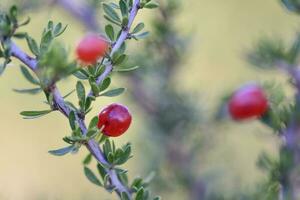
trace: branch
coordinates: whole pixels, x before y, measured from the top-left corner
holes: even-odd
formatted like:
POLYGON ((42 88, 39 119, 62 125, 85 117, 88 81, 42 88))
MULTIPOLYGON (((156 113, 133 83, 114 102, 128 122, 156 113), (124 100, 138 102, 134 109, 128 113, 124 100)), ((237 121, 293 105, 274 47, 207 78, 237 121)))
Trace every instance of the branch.
MULTIPOLYGON (((117 52, 128 37, 129 36, 129 32, 140 7, 140 0, 135 0, 133 3, 130 13, 127 26, 123 27, 120 35, 117 40, 114 44, 112 49, 110 53, 110 57, 112 57, 115 52, 117 52)), ((99 84, 108 76, 109 76, 113 69, 113 65, 111 61, 105 63, 105 71, 96 79, 96 83, 99 84)), ((93 94, 91 90, 89 93, 89 97, 90 96, 93 94)))
MULTIPOLYGON (((37 64, 37 60, 31 57, 22 51, 15 43, 11 42, 10 51, 12 56, 18 59, 22 62, 28 67, 35 73, 37 73, 38 66, 37 64)), ((63 114, 67 117, 68 117, 71 111, 72 111, 70 107, 66 104, 60 92, 55 84, 51 86, 50 86, 46 92, 48 92, 52 93, 53 97, 54 106, 63 114)), ((110 165, 107 160, 106 160, 104 155, 97 142, 93 139, 91 139, 86 143, 86 147, 99 163, 102 164, 106 165, 110 165)), ((109 174, 111 183, 116 189, 117 194, 120 196, 122 192, 123 192, 127 193, 130 198, 131 196, 130 192, 128 188, 122 184, 117 175, 116 171, 113 169, 107 169, 107 173, 109 174)), ((76 114, 76 121, 78 124, 80 128, 83 135, 87 134, 87 129, 84 120, 81 118, 76 114)))
MULTIPOLYGON (((122 28, 122 32, 117 40, 114 44, 109 56, 112 56, 119 49, 128 37, 131 27, 139 9, 140 0, 135 0, 131 9, 127 26, 122 28)), ((38 66, 38 61, 28 55, 19 48, 16 44, 11 41, 10 51, 12 56, 18 59, 22 62, 28 67, 35 73, 37 74, 38 66)), ((45 92, 51 93, 53 96, 54 108, 60 111, 64 115, 65 115, 67 118, 72 110, 65 102, 59 90, 55 84, 45 89, 45 92)), ((120 197, 123 192, 125 192, 131 200, 131 194, 128 188, 122 184, 118 177, 117 173, 112 167, 106 170, 109 175, 111 184, 115 187, 116 192, 120 197)), ((87 148, 90 152, 100 164, 105 165, 110 165, 106 159, 104 155, 97 142, 93 138, 85 144, 87 148)), ((109 76, 113 69, 113 65, 110 60, 105 66, 105 70, 96 80, 97 84, 101 83, 107 76, 109 76)), ((84 117, 80 117, 77 113, 76 116, 76 122, 79 126, 83 135, 87 135, 87 130, 86 125, 84 121, 84 117)), ((80 18, 86 23, 89 22, 89 15, 80 14, 79 12, 74 12, 79 10, 79 8, 72 7, 72 12, 80 18)), ((71 8, 69 1, 63 0, 59 0, 57 1, 66 7, 64 8, 71 8)), ((91 91, 88 95, 92 95, 91 91)), ((88 13, 87 11, 83 13, 88 13)))

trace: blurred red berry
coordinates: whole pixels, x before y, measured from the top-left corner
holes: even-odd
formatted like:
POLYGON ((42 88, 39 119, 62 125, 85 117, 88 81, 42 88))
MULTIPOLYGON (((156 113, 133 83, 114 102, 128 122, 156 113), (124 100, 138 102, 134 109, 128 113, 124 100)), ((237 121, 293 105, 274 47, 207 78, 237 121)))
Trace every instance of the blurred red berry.
POLYGON ((108 44, 104 39, 97 35, 93 34, 88 34, 90 35, 86 35, 79 43, 76 49, 77 58, 81 61, 87 64, 92 64, 96 63, 99 58, 104 56, 108 48, 108 44))
POLYGON ((258 117, 262 116, 267 110, 268 108, 268 100, 264 91, 261 87, 255 84, 250 84, 252 85, 247 85, 237 90, 231 97, 229 101, 228 106, 229 112, 232 118, 236 120, 240 120, 258 117))
POLYGON ((98 127, 100 130, 101 128, 104 135, 112 137, 116 137, 121 135, 125 133, 129 127, 131 123, 132 119, 131 115, 126 107, 122 105, 118 104, 115 103, 108 106, 101 111, 98 118, 99 119, 98 123, 98 127))

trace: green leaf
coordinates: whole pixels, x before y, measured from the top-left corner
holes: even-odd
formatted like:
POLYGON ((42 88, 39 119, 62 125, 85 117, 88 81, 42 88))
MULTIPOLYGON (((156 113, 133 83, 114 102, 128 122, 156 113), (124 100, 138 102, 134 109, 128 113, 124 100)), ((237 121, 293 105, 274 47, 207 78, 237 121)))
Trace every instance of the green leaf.
POLYGON ((90 169, 86 167, 84 167, 84 171, 85 175, 89 181, 96 185, 101 186, 102 186, 101 182, 100 181, 90 169))
POLYGON ((104 18, 110 22, 118 26, 121 26, 121 23, 110 18, 109 16, 105 15, 104 14, 104 18))
POLYGON ((96 127, 98 122, 98 116, 94 116, 96 117, 93 117, 89 124, 89 129, 96 127))
POLYGON ((63 29, 62 27, 62 23, 58 23, 55 27, 53 31, 54 36, 57 37, 59 36, 66 30, 67 26, 67 24, 63 29))
POLYGON ((29 82, 35 85, 40 85, 39 81, 31 75, 31 74, 27 69, 25 66, 21 65, 20 68, 23 75, 29 82))
POLYGON ((139 66, 133 66, 135 67, 123 68, 119 68, 113 70, 116 72, 129 72, 135 70, 139 68, 139 66))
POLYGON ((100 175, 102 178, 103 180, 104 178, 105 177, 107 173, 105 169, 102 165, 98 163, 97 166, 98 171, 100 175))
POLYGON ((47 151, 51 154, 57 156, 62 156, 73 151, 74 150, 74 146, 72 145, 70 146, 55 150, 53 150, 47 151))
POLYGON ((100 87, 99 88, 100 92, 101 92, 107 89, 111 83, 111 79, 112 78, 108 77, 104 79, 100 87))
POLYGON ((48 21, 47 27, 49 30, 53 29, 53 26, 54 24, 52 20, 48 21))
POLYGON ((25 32, 20 32, 16 33, 12 36, 19 39, 23 39, 27 37, 27 33, 25 32))
POLYGON ((86 165, 90 164, 92 160, 92 155, 90 152, 85 158, 83 161, 83 164, 86 165))
POLYGON ((109 24, 105 26, 105 30, 106 34, 112 42, 113 40, 114 42, 115 36, 114 30, 112 25, 109 24))
POLYGON ((144 32, 140 34, 137 34, 133 35, 135 39, 142 39, 146 38, 149 34, 149 32, 144 32))
POLYGON ((0 63, 0 75, 2 75, 6 67, 6 64, 4 63, 0 63))
POLYGON ((129 20, 127 16, 124 16, 122 20, 122 23, 121 23, 123 27, 126 27, 128 24, 129 20))
POLYGON ((10 9, 10 17, 14 19, 15 20, 16 20, 18 12, 18 10, 16 6, 14 4, 10 9))
POLYGON ((26 39, 27 43, 29 48, 34 55, 37 56, 39 55, 39 49, 36 41, 28 35, 27 34, 26 39))
POLYGON ((23 111, 20 113, 23 117, 24 116, 25 119, 32 119, 36 118, 41 117, 53 111, 51 110, 45 110, 41 111, 23 111))
POLYGON ((118 96, 124 92, 125 90, 125 88, 119 88, 111 90, 110 90, 99 95, 102 96, 113 97, 118 96))
POLYGON ((130 199, 127 194, 126 192, 122 192, 121 195, 121 200, 130 200, 130 199))
POLYGON ((21 93, 32 94, 32 95, 40 93, 42 90, 41 88, 34 88, 30 89, 14 89, 12 90, 18 93, 21 93))
POLYGON ((142 186, 138 191, 136 195, 136 196, 135 200, 143 200, 144 194, 144 189, 142 186))
POLYGON ((113 20, 117 22, 120 22, 121 24, 121 20, 117 13, 110 5, 103 3, 103 9, 104 11, 107 15, 109 17, 113 20))
POLYGON ((122 16, 128 16, 128 5, 127 4, 124 0, 120 0, 119 2, 119 6, 121 11, 122 16))
POLYGON ((76 85, 77 96, 78 96, 80 107, 83 108, 85 103, 85 89, 83 85, 79 80, 76 85))
POLYGON ((152 200, 161 200, 161 197, 157 196, 159 197, 156 197, 152 200))
POLYGON ((96 83, 94 82, 90 82, 91 89, 94 95, 97 96, 98 96, 99 92, 100 92, 98 87, 96 83))
POLYGON ((126 60, 127 56, 128 55, 123 54, 121 55, 115 60, 114 59, 114 63, 112 64, 116 65, 120 65, 121 64, 126 60))
POLYGON ((49 30, 44 34, 43 35, 43 36, 41 40, 40 49, 40 53, 43 54, 47 51, 53 38, 51 30, 49 30))
POLYGON ((144 23, 140 23, 138 24, 137 24, 131 33, 131 34, 135 34, 139 32, 144 29, 145 26, 144 23))
POLYGON ((76 120, 75 113, 74 111, 71 111, 68 117, 70 126, 73 131, 76 129, 76 125, 75 120, 76 120))
POLYGON ((86 135, 89 139, 94 138, 99 132, 100 131, 96 128, 88 130, 87 134, 86 135))
POLYGON ((31 20, 30 17, 27 17, 27 19, 17 25, 20 27, 28 24, 30 21, 31 20))
POLYGON ((88 75, 87 75, 84 73, 78 70, 79 71, 74 72, 73 75, 79 79, 85 80, 88 79, 88 75))
POLYGON ((151 9, 159 7, 159 4, 156 2, 152 1, 148 3, 143 7, 146 8, 151 9))

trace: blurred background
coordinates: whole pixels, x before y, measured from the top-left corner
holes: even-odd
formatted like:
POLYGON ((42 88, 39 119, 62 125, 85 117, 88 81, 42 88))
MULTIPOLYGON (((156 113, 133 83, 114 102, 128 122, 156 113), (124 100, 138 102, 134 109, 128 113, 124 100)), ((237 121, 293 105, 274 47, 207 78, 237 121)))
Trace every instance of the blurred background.
MULTIPOLYGON (((125 168, 129 169, 130 177, 138 175, 142 176, 153 171, 157 174, 152 184, 152 189, 164 199, 217 199, 221 197, 231 199, 237 196, 254 192, 258 184, 267 177, 257 169, 256 162, 258 155, 264 151, 277 155, 277 142, 271 130, 254 121, 243 123, 237 123, 230 120, 216 121, 215 116, 222 98, 240 85, 253 80, 260 82, 274 80, 285 84, 287 78, 278 72, 262 71, 249 65, 245 60, 245 53, 260 36, 280 37, 289 40, 299 25, 298 18, 292 14, 286 12, 277 0, 254 0, 250 1, 228 0, 190 0, 186 1, 162 0, 160 9, 142 11, 135 22, 146 20, 146 29, 151 31, 151 35, 144 41, 128 43, 131 55, 128 65, 137 65, 142 66, 134 73, 114 74, 113 86, 127 85, 127 93, 117 98, 100 98, 94 106, 93 113, 89 114, 90 119, 106 105, 112 102, 127 104, 133 114, 133 123, 128 133, 124 136, 114 140, 120 145, 130 141, 133 145, 133 157, 125 168)), ((37 120, 25 120, 19 115, 20 111, 46 108, 43 95, 31 96, 18 94, 12 91, 13 88, 27 88, 27 83, 19 72, 18 62, 14 61, 0 78, 0 126, 0 200, 37 199, 71 199, 75 200, 88 199, 115 199, 116 197, 90 184, 83 175, 81 163, 87 152, 84 148, 76 155, 70 155, 59 158, 49 155, 46 151, 64 146, 61 138, 70 132, 66 119, 59 113, 53 113, 37 120)), ((73 50, 78 41, 86 32, 95 31, 106 23, 101 17, 100 1, 86 1, 95 9, 97 25, 87 26, 59 1, 1 0, 0 9, 5 9, 14 3, 22 8, 24 16, 31 16, 31 23, 22 29, 38 40, 48 19, 68 25, 67 31, 59 38, 70 48, 70 56, 74 57, 73 50)), ((75 84, 75 78, 60 81, 59 86, 64 93, 68 93, 75 84)), ((76 101, 76 95, 71 95, 70 100, 76 101)), ((25 43, 19 42, 26 50, 25 43)))

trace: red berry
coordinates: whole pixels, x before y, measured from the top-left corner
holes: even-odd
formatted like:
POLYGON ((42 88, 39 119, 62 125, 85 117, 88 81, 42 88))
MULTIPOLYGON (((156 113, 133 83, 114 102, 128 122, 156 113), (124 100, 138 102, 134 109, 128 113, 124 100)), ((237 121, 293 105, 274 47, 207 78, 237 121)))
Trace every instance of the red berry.
POLYGON ((104 39, 97 35, 93 34, 88 34, 90 35, 86 35, 79 43, 76 49, 77 58, 83 62, 88 64, 92 64, 96 63, 99 58, 104 56, 106 51, 108 47, 108 44, 104 39))
POLYGON ((132 119, 131 115, 126 107, 122 105, 114 103, 108 106, 101 111, 98 118, 99 119, 98 123, 98 127, 100 130, 101 128, 104 135, 112 137, 116 137, 121 135, 126 132, 129 127, 131 123, 132 119))
POLYGON ((255 84, 250 84, 252 85, 247 85, 237 90, 231 97, 228 104, 229 112, 233 119, 238 120, 253 118, 262 116, 267 110, 268 108, 268 100, 266 96, 266 95, 261 87, 255 84))

